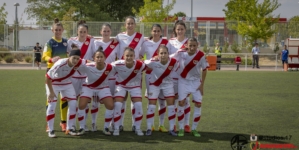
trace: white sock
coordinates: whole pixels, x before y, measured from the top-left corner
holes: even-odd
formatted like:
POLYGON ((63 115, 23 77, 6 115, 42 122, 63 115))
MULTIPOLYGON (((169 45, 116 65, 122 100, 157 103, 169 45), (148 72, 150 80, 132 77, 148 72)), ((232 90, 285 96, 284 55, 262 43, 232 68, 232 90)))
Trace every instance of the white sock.
POLYGON ((135 113, 134 117, 135 119, 135 126, 137 130, 140 129, 141 124, 143 115, 142 104, 142 102, 136 102, 134 103, 135 113))
POLYGON ((109 128, 109 126, 113 118, 113 112, 115 111, 106 109, 105 115, 105 119, 104 128, 109 128))
POLYGON ((166 112, 166 100, 164 100, 158 99, 159 105, 159 124, 160 126, 164 126, 164 120, 166 112))
POLYGON ((124 120, 126 108, 126 101, 124 101, 122 102, 121 113, 121 120, 120 125, 122 125, 123 127, 124 123, 124 120))
POLYGON ((76 107, 77 101, 75 100, 70 100, 69 102, 68 100, 68 104, 67 119, 67 130, 73 129, 72 128, 72 126, 75 125, 76 119, 75 121, 76 115, 76 107))
POLYGON ((80 129, 83 128, 84 129, 86 124, 85 120, 86 122, 85 117, 85 109, 82 110, 78 109, 78 119, 80 127, 80 129))
MULTIPOLYGON (((87 103, 85 110, 84 117, 84 121, 86 126, 86 124, 89 111, 89 103, 87 103)), ((85 127, 84 126, 84 128, 85 128, 85 127)))
POLYGON ((114 118, 114 128, 118 130, 120 125, 121 117, 121 110, 123 103, 119 102, 115 102, 114 105, 114 114, 113 112, 114 116, 113 114, 114 118))
POLYGON ((177 108, 177 112, 179 127, 179 129, 184 129, 184 105, 183 107, 179 106, 177 108))
POLYGON ((191 115, 190 110, 191 110, 190 105, 190 99, 188 96, 185 101, 185 108, 184 112, 185 114, 184 118, 185 122, 185 125, 189 125, 190 119, 190 113, 191 115))
POLYGON ((152 124, 153 126, 155 112, 156 106, 157 105, 149 105, 147 111, 147 129, 151 129, 152 124))
POLYGON ((92 120, 92 124, 95 124, 96 126, 96 121, 99 107, 99 103, 96 101, 92 101, 91 114, 92 120))
POLYGON ((174 105, 169 105, 171 106, 167 106, 168 112, 169 125, 169 129, 170 131, 174 130, 175 120, 176 116, 175 107, 174 105))
POLYGON ((134 104, 131 99, 131 105, 132 119, 132 126, 135 125, 135 110, 136 112, 134 104))
POLYGON ((48 103, 48 106, 46 112, 46 118, 48 127, 50 131, 54 130, 54 124, 55 112, 57 101, 58 100, 54 100, 54 102, 52 102, 48 103))
POLYGON ((200 121, 201 113, 201 106, 200 108, 196 107, 194 107, 193 122, 192 126, 192 130, 196 130, 199 122, 200 121))

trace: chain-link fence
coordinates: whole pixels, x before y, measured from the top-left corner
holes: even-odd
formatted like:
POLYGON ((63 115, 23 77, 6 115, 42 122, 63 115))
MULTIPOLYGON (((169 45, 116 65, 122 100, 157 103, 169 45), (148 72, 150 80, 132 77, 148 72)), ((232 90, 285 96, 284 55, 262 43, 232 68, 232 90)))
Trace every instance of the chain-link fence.
MULTIPOLYGON (((24 51, 25 50, 32 50, 32 46, 37 42, 42 43, 39 45, 42 45, 49 39, 53 36, 51 29, 53 22, 43 22, 39 24, 19 24, 18 26, 11 24, 0 25, 0 48, 6 48, 10 50, 24 51)), ((228 22, 202 21, 197 22, 186 22, 186 36, 189 37, 193 36, 197 38, 201 48, 205 45, 212 48, 212 50, 216 43, 218 43, 223 47, 226 41, 230 44, 237 43, 239 47, 243 47, 244 51, 242 52, 248 52, 245 47, 250 44, 248 38, 240 36, 235 30, 230 30, 227 26, 228 22)), ((265 52, 269 53, 274 47, 277 42, 280 47, 284 44, 285 39, 291 36, 294 38, 299 38, 299 24, 290 23, 286 22, 287 23, 278 23, 273 26, 277 31, 271 38, 267 39, 259 39, 259 43, 261 48, 268 49, 265 52)), ((72 21, 62 22, 64 28, 63 37, 67 38, 72 37, 77 35, 77 22, 72 21)), ((100 37, 100 28, 104 22, 86 22, 89 27, 89 34, 95 37, 100 37)), ((154 23, 137 23, 136 31, 142 33, 145 37, 149 37, 151 32, 151 28, 154 23)), ((162 36, 169 38, 173 37, 173 31, 174 23, 159 23, 162 27, 162 36)), ((112 28, 112 36, 115 36, 119 33, 125 31, 124 22, 108 22, 112 28)), ((250 48, 246 48, 249 50, 250 48)))

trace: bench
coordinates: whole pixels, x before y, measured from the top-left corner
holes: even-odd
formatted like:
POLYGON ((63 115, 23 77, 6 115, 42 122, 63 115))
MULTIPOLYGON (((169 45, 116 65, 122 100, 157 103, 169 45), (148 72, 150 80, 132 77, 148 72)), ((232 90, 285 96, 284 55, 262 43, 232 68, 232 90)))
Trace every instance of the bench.
MULTIPOLYGON (((235 58, 217 58, 217 61, 226 61, 235 62, 235 58)), ((239 71, 239 64, 241 63, 236 64, 237 67, 236 70, 239 71)))
POLYGON ((217 61, 229 61, 234 62, 235 60, 235 58, 217 58, 217 61))

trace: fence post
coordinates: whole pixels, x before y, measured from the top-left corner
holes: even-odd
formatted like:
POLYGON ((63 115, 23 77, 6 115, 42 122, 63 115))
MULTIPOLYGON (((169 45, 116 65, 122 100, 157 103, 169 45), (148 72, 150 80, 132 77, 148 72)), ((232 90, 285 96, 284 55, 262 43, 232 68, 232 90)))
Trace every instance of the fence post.
POLYGON ((247 69, 247 52, 245 55, 245 72, 247 69))
POLYGON ((275 71, 277 71, 277 60, 278 62, 277 57, 277 52, 276 54, 275 67, 275 71))
POLYGON ((35 64, 34 59, 34 52, 32 52, 33 56, 32 54, 32 68, 34 68, 34 62, 35 64))

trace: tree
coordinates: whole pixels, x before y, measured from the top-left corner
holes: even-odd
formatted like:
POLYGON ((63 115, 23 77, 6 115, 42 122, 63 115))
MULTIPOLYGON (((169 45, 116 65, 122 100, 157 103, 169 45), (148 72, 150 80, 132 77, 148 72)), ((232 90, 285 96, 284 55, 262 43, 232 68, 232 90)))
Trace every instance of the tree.
POLYGON ((295 16, 293 17, 289 20, 288 29, 289 36, 291 36, 293 38, 299 38, 299 16, 295 16))
POLYGON ((175 19, 174 17, 170 18, 169 17, 169 13, 173 8, 173 7, 176 2, 176 0, 172 0, 172 2, 164 7, 161 5, 163 1, 161 0, 151 1, 153 0, 144 0, 144 6, 140 7, 139 10, 139 14, 136 9, 133 9, 133 13, 136 13, 136 16, 140 18, 142 18, 141 21, 142 22, 171 22, 175 19))
POLYGON ((252 43, 258 39, 267 39, 271 37, 276 31, 276 29, 271 27, 278 22, 279 15, 275 17, 272 14, 273 11, 277 9, 280 5, 277 0, 265 0, 261 3, 257 0, 231 0, 225 5, 227 9, 222 9, 225 13, 226 17, 226 21, 228 25, 228 28, 232 29, 237 31, 240 35, 249 37, 249 41, 252 43))
POLYGON ((4 4, 0 7, 0 41, 4 41, 6 35, 5 34, 5 28, 7 20, 6 20, 8 12, 6 11, 5 10, 6 3, 2 3, 4 4))
POLYGON ((55 18, 59 18, 59 19, 63 18, 65 14, 69 13, 70 9, 74 12, 72 16, 73 21, 83 20, 90 21, 119 21, 123 20, 126 16, 133 15, 132 8, 138 8, 143 5, 142 0, 137 0, 133 1, 129 0, 112 0, 114 1, 106 0, 67 0, 69 1, 63 0, 27 0, 28 6, 25 10, 29 18, 36 18, 38 22, 45 21, 51 21, 55 18))
POLYGON ((187 15, 183 12, 180 11, 180 12, 175 13, 174 16, 177 17, 186 17, 187 15))

